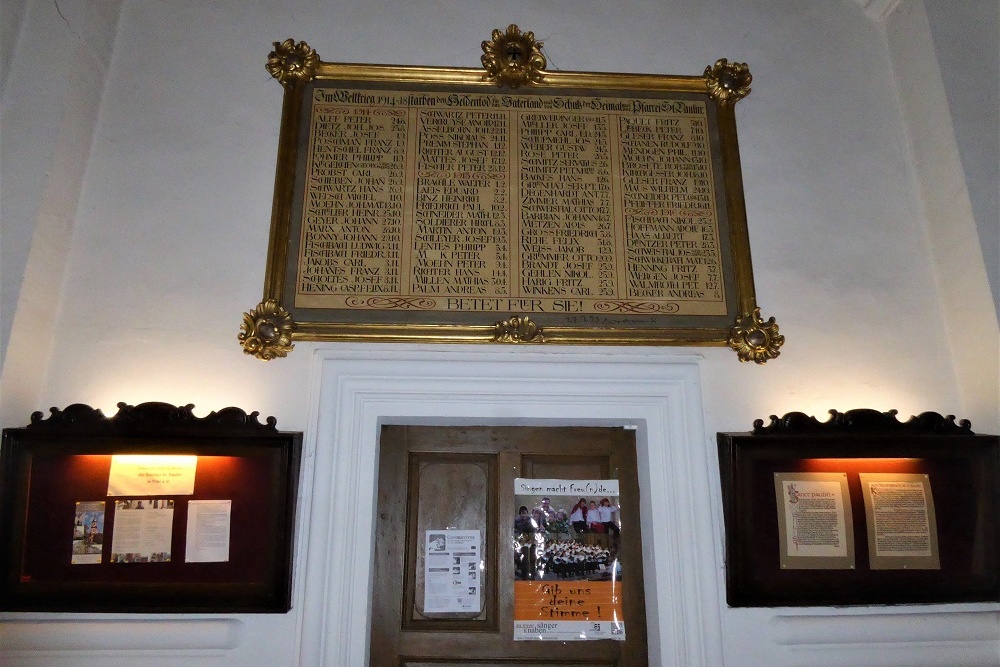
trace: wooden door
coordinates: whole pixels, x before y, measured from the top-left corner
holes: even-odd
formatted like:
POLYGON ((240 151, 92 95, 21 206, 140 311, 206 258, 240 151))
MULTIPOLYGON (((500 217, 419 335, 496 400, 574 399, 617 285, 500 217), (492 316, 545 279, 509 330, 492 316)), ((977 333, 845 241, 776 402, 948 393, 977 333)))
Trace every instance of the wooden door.
POLYGON ((381 432, 371 629, 370 665, 374 667, 522 667, 559 664, 565 667, 639 666, 648 664, 642 576, 642 556, 634 431, 617 428, 557 427, 453 427, 385 426, 381 432), (516 544, 513 523, 516 512, 514 478, 543 479, 619 479, 621 494, 619 498, 623 529, 617 552, 622 571, 622 596, 626 641, 513 641, 513 617, 516 544), (464 613, 435 614, 424 611, 424 531, 439 529, 480 530, 483 542, 481 609, 464 613))

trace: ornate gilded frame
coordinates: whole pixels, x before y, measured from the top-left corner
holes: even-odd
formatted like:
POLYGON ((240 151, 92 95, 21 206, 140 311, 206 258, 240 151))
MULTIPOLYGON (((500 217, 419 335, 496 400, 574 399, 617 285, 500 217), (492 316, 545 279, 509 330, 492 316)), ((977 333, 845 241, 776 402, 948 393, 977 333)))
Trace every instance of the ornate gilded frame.
POLYGON ((482 69, 325 63, 306 42, 275 42, 266 69, 283 85, 284 93, 265 284, 262 302, 245 314, 239 340, 245 353, 266 360, 286 356, 296 341, 470 342, 643 345, 727 345, 737 352, 739 360, 761 364, 777 356, 784 341, 773 318, 763 321, 755 296, 734 110, 735 103, 750 93, 751 76, 747 65, 720 59, 700 76, 674 76, 547 71, 541 44, 532 35, 511 24, 506 31, 493 30, 492 39, 483 42, 482 69), (479 312, 479 322, 449 320, 446 313, 437 321, 406 319, 406 313, 367 311, 360 316, 354 311, 293 307, 288 274, 299 259, 292 251, 292 238, 302 225, 303 153, 309 129, 307 114, 313 88, 340 82, 354 86, 430 86, 437 90, 509 93, 511 89, 532 90, 532 94, 546 95, 568 90, 620 94, 624 91, 641 91, 643 95, 676 96, 706 100, 711 113, 712 160, 721 167, 717 176, 717 197, 727 214, 719 225, 728 256, 722 270, 728 312, 723 316, 657 317, 655 325, 631 326, 629 317, 561 316, 479 312))

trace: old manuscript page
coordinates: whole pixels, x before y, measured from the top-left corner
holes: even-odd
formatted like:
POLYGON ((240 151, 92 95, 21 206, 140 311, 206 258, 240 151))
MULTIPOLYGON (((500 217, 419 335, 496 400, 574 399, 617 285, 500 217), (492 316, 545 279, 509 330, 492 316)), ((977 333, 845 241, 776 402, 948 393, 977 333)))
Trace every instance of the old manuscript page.
POLYGON ((779 561, 782 569, 853 569, 855 565, 852 511, 846 473, 803 472, 774 473, 779 529, 779 561))
POLYGON ((928 474, 888 473, 861 473, 860 477, 865 505, 869 539, 869 556, 872 569, 940 569, 940 565, 934 504, 928 474))

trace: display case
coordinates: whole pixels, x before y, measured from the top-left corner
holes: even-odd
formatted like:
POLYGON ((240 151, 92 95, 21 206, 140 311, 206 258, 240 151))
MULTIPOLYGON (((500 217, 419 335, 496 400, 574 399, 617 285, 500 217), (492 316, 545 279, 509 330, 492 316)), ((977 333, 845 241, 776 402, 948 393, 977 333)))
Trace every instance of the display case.
POLYGON ((854 410, 843 413, 832 411, 827 423, 797 412, 755 423, 753 433, 719 433, 718 438, 725 519, 727 599, 730 606, 786 606, 1000 601, 1000 532, 995 521, 1000 511, 997 436, 973 434, 970 423, 928 412, 901 423, 894 411, 854 410))

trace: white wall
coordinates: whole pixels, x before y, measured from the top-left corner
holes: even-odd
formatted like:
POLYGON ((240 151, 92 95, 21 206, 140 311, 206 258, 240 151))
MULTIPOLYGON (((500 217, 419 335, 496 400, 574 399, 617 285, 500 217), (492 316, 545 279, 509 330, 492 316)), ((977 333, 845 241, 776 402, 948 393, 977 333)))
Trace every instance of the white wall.
POLYGON ((545 40, 552 67, 696 74, 720 56, 750 62, 755 91, 737 106, 750 232, 759 304, 779 322, 787 341, 780 360, 763 368, 739 366, 727 350, 711 350, 709 416, 721 429, 744 428, 764 413, 863 406, 917 413, 930 409, 974 419, 974 427, 995 431, 1000 416, 980 406, 962 405, 954 377, 921 216, 882 31, 851 2, 804 3, 793 0, 737 6, 718 1, 705 3, 637 3, 612 7, 604 3, 512 3, 502 13, 490 5, 371 2, 343 3, 336 12, 303 2, 247 10, 239 3, 128 3, 125 8, 77 219, 54 353, 45 388, 34 403, 4 414, 11 424, 23 421, 28 410, 82 400, 111 408, 120 400, 190 400, 207 410, 224 400, 275 413, 288 427, 302 424, 303 408, 287 398, 303 371, 304 353, 267 365, 244 357, 232 340, 243 312, 259 301, 262 285, 282 89, 262 68, 271 41, 289 36, 310 41, 325 60, 476 65, 480 42, 492 27, 515 21, 545 40))
MULTIPOLYGON (((762 367, 738 363, 731 350, 700 349, 706 441, 690 445, 712 451, 715 431, 749 430, 753 420, 798 409, 821 417, 831 408, 898 408, 902 417, 930 410, 972 419, 977 432, 1000 431, 996 391, 997 328, 979 324, 987 389, 969 397, 955 358, 938 285, 950 272, 935 265, 908 133, 885 31, 851 0, 734 2, 560 0, 472 3, 455 0, 344 0, 333 5, 303 0, 274 3, 125 0, 121 9, 101 102, 73 215, 65 268, 49 257, 51 272, 65 271, 50 326, 51 348, 5 361, 0 418, 4 426, 23 425, 31 411, 83 401, 112 413, 117 401, 194 403, 199 415, 231 404, 277 417, 280 429, 301 430, 309 426, 308 376, 312 349, 339 347, 299 342, 289 358, 265 363, 243 355, 236 341, 242 313, 258 303, 262 291, 282 90, 263 68, 271 42, 289 37, 307 40, 326 61, 478 66, 481 42, 495 28, 515 22, 544 41, 551 69, 697 74, 720 57, 747 62, 754 76, 753 93, 736 107, 758 301, 766 317, 775 316, 787 341, 779 358, 762 367)), ((775 651, 757 644, 772 615, 731 609, 722 616, 725 654, 730 666, 778 664, 775 651)), ((3 209, 4 242, 28 246, 37 226, 36 183, 26 179, 12 193, 25 198, 25 210, 3 209)), ((261 666, 293 643, 287 620, 275 620, 241 640, 257 647, 261 666)), ((3 141, 35 159, 27 165, 44 177, 52 137, 10 139, 6 108, 3 141)), ((57 82, 24 92, 17 104, 49 113, 57 82)), ((30 66, 32 53, 19 46, 11 72, 30 66)), ((21 276, 4 273, 2 289, 18 291, 21 276)), ((28 11, 50 11, 52 4, 28 1, 28 11)), ((670 350, 648 350, 653 357, 669 356, 670 350)), ((4 154, 5 176, 13 165, 4 154)), ((44 121, 57 130, 62 120, 44 121)))
POLYGON ((7 77, 17 38, 21 28, 25 7, 28 0, 10 0, 0 5, 0 91, 2 89, 7 77))
POLYGON ((1000 184, 1000 86, 1000 47, 1000 0, 977 0, 968 2, 930 2, 926 4, 930 28, 953 121, 962 164, 978 229, 980 243, 986 257, 986 267, 998 318, 1000 318, 1000 184))
POLYGON ((63 0, 62 4, 40 0, 26 0, 4 5, 4 17, 14 23, 4 25, 0 77, 0 321, 0 398, 4 423, 20 423, 28 405, 39 399, 50 359, 68 257, 84 175, 89 158, 114 41, 121 0, 63 0), (7 421, 6 416, 18 414, 17 422, 7 421))
MULTIPOLYGON (((927 242, 934 270, 939 302, 950 350, 951 363, 964 404, 974 413, 978 404, 981 410, 996 414, 1000 399, 1000 382, 996 369, 1000 368, 1000 344, 996 335, 997 323, 992 302, 986 263, 996 259, 992 252, 983 253, 973 200, 963 166, 952 113, 931 34, 929 16, 920 0, 901 0, 884 22, 886 36, 922 214, 926 221, 927 242)), ((981 109, 984 129, 989 127, 993 110, 987 105, 981 109)), ((983 145, 991 143, 990 131, 983 134, 983 145)), ((1000 172, 985 165, 981 173, 1000 172)), ((966 124, 971 110, 964 111, 966 124)))

